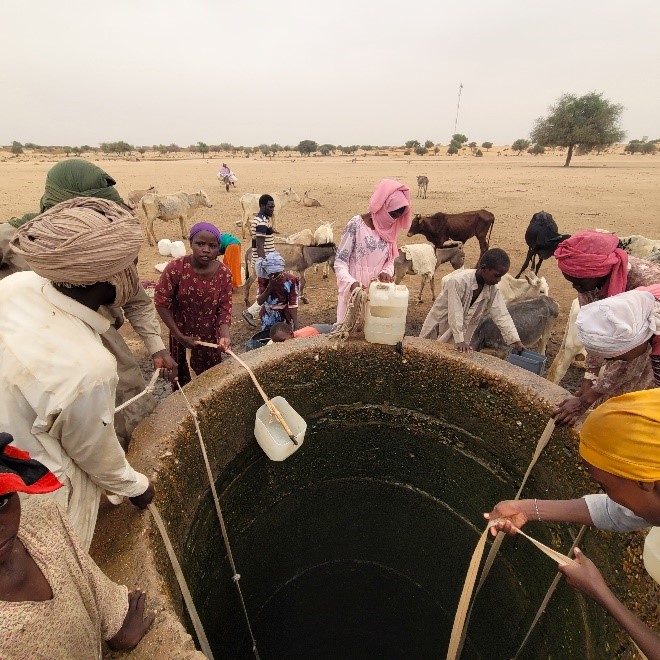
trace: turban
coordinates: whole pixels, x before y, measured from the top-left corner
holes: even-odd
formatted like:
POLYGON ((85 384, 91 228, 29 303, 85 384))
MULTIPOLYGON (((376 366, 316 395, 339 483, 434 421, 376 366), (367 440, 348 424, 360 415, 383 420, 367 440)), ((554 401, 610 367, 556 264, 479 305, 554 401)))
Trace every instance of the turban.
POLYGON ((200 222, 195 224, 191 229, 189 235, 189 240, 192 240, 195 235, 200 232, 204 231, 208 232, 212 234, 217 238, 220 243, 221 239, 221 233, 217 227, 213 224, 204 222, 200 222))
POLYGON ((410 228, 412 222, 410 201, 410 189, 396 180, 384 179, 377 184, 374 192, 369 201, 369 209, 375 230, 381 238, 389 243, 393 260, 398 254, 398 249, 396 245, 397 234, 401 232, 407 232, 410 228), (400 208, 405 208, 403 215, 398 218, 394 219, 388 214, 400 208))
POLYGON ((32 494, 41 494, 51 492, 61 487, 61 483, 43 464, 30 458, 29 454, 11 445, 13 438, 10 434, 2 432, 0 436, 0 496, 16 492, 20 492, 32 494))
POLYGON ((592 465, 609 473, 629 480, 649 482, 660 480, 660 388, 653 388, 611 398, 596 408, 587 418, 580 432, 580 453, 583 459, 592 465))
POLYGON ((278 251, 273 251, 266 254, 266 255, 258 264, 259 271, 258 275, 263 278, 271 275, 277 273, 284 271, 285 261, 278 251))
POLYGON ((607 358, 617 357, 648 341, 655 334, 660 334, 660 304, 656 303, 653 294, 647 291, 633 290, 582 306, 579 311, 576 321, 577 334, 588 352, 607 358))
POLYGON ((107 281, 116 287, 115 305, 122 305, 139 290, 139 281, 135 264, 143 240, 141 227, 136 217, 113 202, 96 198, 78 197, 56 205, 19 228, 11 242, 12 249, 24 258, 33 271, 51 281, 76 286, 84 286, 107 281))
POLYGON ((628 256, 626 252, 618 247, 619 241, 618 237, 613 234, 596 231, 581 231, 560 243, 554 253, 558 266, 564 275, 581 279, 609 277, 603 290, 605 298, 622 292, 626 290, 627 276, 628 256))

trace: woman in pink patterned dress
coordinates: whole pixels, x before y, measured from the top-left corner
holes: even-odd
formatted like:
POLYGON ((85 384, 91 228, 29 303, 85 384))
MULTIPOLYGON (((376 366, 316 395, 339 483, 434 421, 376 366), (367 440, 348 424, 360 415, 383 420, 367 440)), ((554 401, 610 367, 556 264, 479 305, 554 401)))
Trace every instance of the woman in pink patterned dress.
POLYGON ((216 260, 219 253, 220 231, 211 223, 198 223, 192 227, 189 237, 193 254, 173 260, 166 266, 155 289, 154 302, 160 316, 170 331, 170 353, 178 365, 178 379, 181 386, 190 381, 191 377, 186 361, 185 349, 192 349, 191 368, 198 374, 220 363, 222 352, 230 347, 230 331, 232 304, 232 275, 228 267, 216 260), (196 340, 219 344, 219 350, 196 346, 196 340))
POLYGON ((410 189, 396 180, 383 179, 378 183, 369 203, 369 212, 352 218, 344 230, 338 248, 334 266, 339 291, 338 295, 337 322, 341 323, 344 319, 351 292, 358 286, 367 287, 373 279, 388 282, 393 281, 394 269, 394 260, 398 255, 396 237, 399 232, 407 232, 411 227, 410 189))

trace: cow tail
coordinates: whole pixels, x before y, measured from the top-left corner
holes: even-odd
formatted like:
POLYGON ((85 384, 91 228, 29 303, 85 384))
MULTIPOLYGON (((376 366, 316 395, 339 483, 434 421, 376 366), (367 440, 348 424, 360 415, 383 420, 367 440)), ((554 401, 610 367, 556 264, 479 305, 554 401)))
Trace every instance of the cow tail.
POLYGON ((493 228, 495 219, 493 216, 493 220, 490 227, 487 239, 489 247, 490 247, 490 241, 493 228))

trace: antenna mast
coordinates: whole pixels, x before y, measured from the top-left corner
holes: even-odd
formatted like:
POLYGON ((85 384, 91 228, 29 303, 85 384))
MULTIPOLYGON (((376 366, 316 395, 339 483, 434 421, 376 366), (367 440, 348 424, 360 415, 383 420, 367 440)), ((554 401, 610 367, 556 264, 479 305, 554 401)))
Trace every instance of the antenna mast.
POLYGON ((460 83, 458 93, 458 98, 456 115, 455 122, 454 133, 456 133, 460 103, 461 94, 463 87, 462 83, 460 83))

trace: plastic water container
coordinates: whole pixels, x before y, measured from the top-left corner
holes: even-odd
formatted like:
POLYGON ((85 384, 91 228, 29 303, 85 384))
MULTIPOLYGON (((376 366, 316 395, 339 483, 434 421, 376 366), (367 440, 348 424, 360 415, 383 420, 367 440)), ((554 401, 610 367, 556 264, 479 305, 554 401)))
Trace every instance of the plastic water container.
POLYGON ((171 248, 172 244, 170 240, 165 238, 158 241, 158 250, 160 255, 165 256, 171 256, 171 248))
POLYGON ((520 354, 512 350, 507 357, 507 362, 508 362, 539 375, 543 372, 546 362, 546 356, 530 350, 524 349, 520 354))
POLYGON ((307 426, 305 421, 290 405, 282 396, 276 396, 270 400, 279 410, 293 434, 298 444, 293 443, 280 423, 271 413, 266 404, 262 405, 256 412, 254 432, 257 442, 271 461, 283 461, 298 450, 302 446, 307 426))
POLYGON ((643 559, 646 570, 655 581, 660 585, 660 527, 653 527, 646 536, 643 553, 643 559))
POLYGON ((171 244, 171 257, 178 258, 186 255, 186 247, 182 241, 173 241, 171 244))
POLYGON ((364 329, 365 338, 368 342, 389 345, 394 345, 403 340, 405 332, 409 293, 408 288, 403 285, 396 285, 392 283, 372 282, 369 287, 368 300, 366 305, 364 329))

